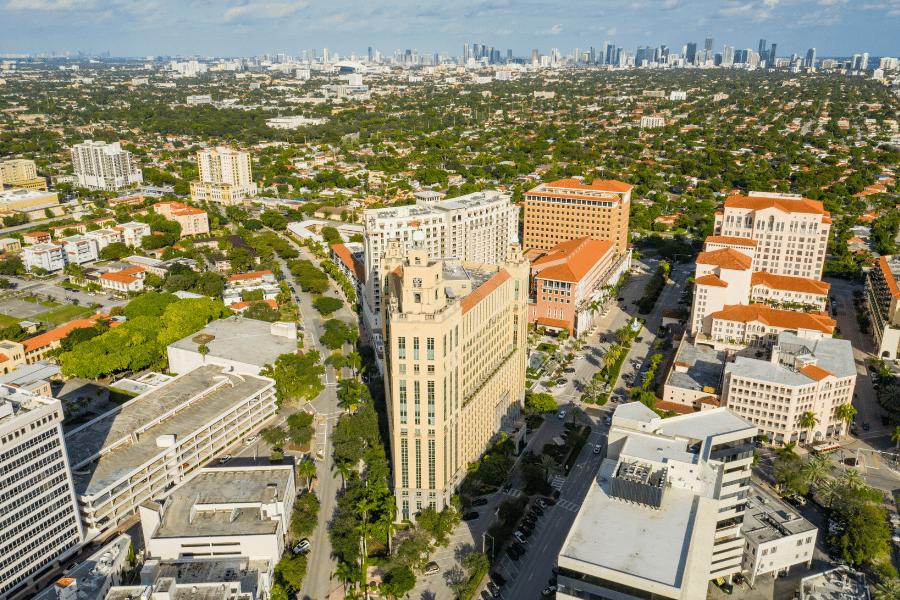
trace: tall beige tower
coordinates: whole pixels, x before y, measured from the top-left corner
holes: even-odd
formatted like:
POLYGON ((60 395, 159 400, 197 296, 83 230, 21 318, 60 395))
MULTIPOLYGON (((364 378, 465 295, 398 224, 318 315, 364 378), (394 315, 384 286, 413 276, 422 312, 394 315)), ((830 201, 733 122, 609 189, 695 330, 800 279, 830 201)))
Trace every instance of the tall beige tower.
POLYGON ((468 463, 480 457, 490 441, 504 431, 516 438, 524 428, 516 432, 525 382, 526 352, 526 290, 529 266, 518 244, 510 245, 506 257, 497 265, 431 258, 421 239, 415 239, 412 249, 404 251, 398 241, 389 242, 384 257, 385 266, 383 327, 387 400, 398 519, 408 519, 429 505, 440 511, 447 505, 464 477, 468 463))
POLYGON ((198 167, 200 179, 191 182, 191 200, 211 202, 228 206, 239 203, 243 198, 256 196, 257 186, 252 180, 252 173, 250 153, 226 147, 218 147, 200 151, 197 156, 198 167))

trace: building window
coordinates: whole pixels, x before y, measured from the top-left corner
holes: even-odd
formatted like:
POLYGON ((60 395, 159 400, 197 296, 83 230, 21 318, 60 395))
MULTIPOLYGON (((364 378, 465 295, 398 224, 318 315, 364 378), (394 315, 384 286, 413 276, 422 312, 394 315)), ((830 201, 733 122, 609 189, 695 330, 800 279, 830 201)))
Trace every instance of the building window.
POLYGON ((416 463, 415 467, 416 481, 416 488, 422 488, 421 463, 421 442, 420 438, 415 440, 416 463))
POLYGON ((401 439, 401 473, 402 485, 405 489, 409 487, 408 469, 408 439, 401 439))
POLYGON ((403 424, 407 424, 407 388, 405 380, 399 380, 399 401, 400 423, 403 424))
POLYGON ((426 345, 427 357, 426 355, 427 360, 434 360, 435 346, 435 339, 431 337, 426 339, 426 345))
POLYGON ((431 439, 428 442, 429 480, 429 489, 436 489, 435 464, 436 459, 435 454, 435 440, 431 439))
POLYGON ((435 385, 434 381, 427 381, 427 399, 428 421, 429 425, 435 425, 435 385))
POLYGON ((420 424, 420 381, 413 381, 414 391, 414 422, 416 425, 420 424))
POLYGON ((414 336, 413 341, 413 355, 414 353, 413 359, 415 360, 419 360, 419 338, 414 336))
POLYGON ((406 359, 406 341, 405 337, 398 337, 398 359, 406 359))

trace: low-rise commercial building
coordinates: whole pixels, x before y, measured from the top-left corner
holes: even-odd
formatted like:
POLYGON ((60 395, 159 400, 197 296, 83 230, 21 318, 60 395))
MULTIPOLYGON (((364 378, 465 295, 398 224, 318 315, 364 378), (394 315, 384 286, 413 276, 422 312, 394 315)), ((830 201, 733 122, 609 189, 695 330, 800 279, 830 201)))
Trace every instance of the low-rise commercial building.
POLYGON ((696 345, 691 342, 689 336, 685 335, 678 349, 671 369, 664 384, 663 401, 669 403, 679 405, 695 411, 705 410, 721 406, 722 382, 725 365, 729 353, 704 345, 696 345))
MULTIPOLYGON (((11 385, 25 391, 44 396, 53 397, 50 381, 58 381, 62 380, 61 370, 59 365, 46 361, 40 361, 30 364, 24 364, 24 349, 24 345, 18 344, 21 348, 21 355, 23 363, 18 365, 15 369, 8 372, 4 369, 4 374, 0 376, 0 384, 11 385)), ((0 347, 10 344, 15 344, 14 342, 4 341, 0 343, 0 347)), ((9 351, 3 349, 4 355, 9 351)))
POLYGON ((854 570, 847 566, 842 565, 834 569, 807 577, 801 580, 799 591, 799 600, 871 600, 870 589, 866 581, 865 574, 854 570))
POLYGON ((25 364, 25 352, 23 344, 9 340, 2 340, 0 343, 0 368, 4 374, 9 373, 21 365, 25 364))
POLYGON ((792 331, 805 338, 816 339, 833 334, 836 322, 824 313, 814 312, 807 313, 776 309, 760 304, 727 306, 721 310, 711 314, 711 333, 703 338, 715 345, 728 345, 770 347, 774 345, 779 334, 784 331, 792 331))
POLYGON ((559 554, 558 599, 563 600, 590 598, 695 600, 706 597, 710 579, 729 578, 740 571, 744 539, 739 535, 746 507, 756 428, 724 407, 665 419, 638 402, 617 406, 612 418, 607 455, 589 489, 559 554))
POLYGON ((36 596, 33 600, 104 600, 112 587, 121 585, 127 571, 129 550, 133 549, 131 536, 123 533, 115 537, 103 546, 87 559, 67 570, 66 574, 36 596))
MULTIPOLYGON (((87 318, 74 320, 57 328, 27 339, 22 342, 24 348, 26 364, 33 364, 44 359, 47 352, 52 349, 59 347, 61 340, 74 329, 79 328, 93 327, 96 321, 109 319, 109 315, 98 313, 87 318)), ((109 320, 109 327, 116 327, 121 324, 115 320, 109 320)))
POLYGON ((857 375, 852 347, 849 341, 827 337, 808 339, 789 332, 783 332, 778 335, 769 360, 737 356, 734 361, 725 365, 723 388, 723 404, 754 424, 774 442, 810 442, 833 436, 838 436, 848 428, 850 424, 840 418, 838 408, 852 401, 857 375), (805 422, 804 418, 810 412, 815 418, 813 424, 805 422))
POLYGON ((64 418, 62 406, 58 400, 18 389, 10 385, 0 385, 0 471, 3 475, 0 485, 0 592, 1 599, 26 590, 32 584, 34 575, 71 554, 84 540, 73 488, 73 481, 63 442, 62 425, 64 418))
POLYGON ((298 338, 295 324, 283 322, 270 323, 236 316, 214 321, 198 333, 175 342, 167 347, 169 366, 173 372, 184 373, 206 364, 218 365, 242 373, 257 375, 266 364, 273 364, 281 354, 295 354, 298 349, 298 338), (199 346, 206 346, 206 355, 199 352, 199 346))
POLYGON ((131 586, 112 587, 105 600, 135 600, 139 598, 148 598, 168 600, 260 600, 268 596, 274 573, 274 562, 265 559, 252 560, 246 557, 235 556, 230 558, 162 561, 151 559, 146 561, 140 573, 140 584, 131 586))
POLYGON ((126 294, 130 292, 138 292, 144 289, 144 281, 147 271, 140 267, 132 267, 127 269, 116 271, 112 271, 105 273, 99 277, 99 282, 102 288, 113 293, 119 293, 126 294))
POLYGON ((168 382, 129 401, 119 407, 68 432, 65 437, 66 447, 74 475, 74 484, 83 523, 90 538, 115 527, 133 516, 143 501, 161 498, 172 488, 187 479, 194 470, 276 414, 274 380, 258 376, 231 374, 218 365, 206 365, 173 378, 168 382))
POLYGON ((45 211, 49 209, 54 216, 63 215, 64 209, 60 206, 57 193, 31 189, 17 188, 0 192, 0 212, 22 214, 34 220, 45 219, 46 215, 45 211))

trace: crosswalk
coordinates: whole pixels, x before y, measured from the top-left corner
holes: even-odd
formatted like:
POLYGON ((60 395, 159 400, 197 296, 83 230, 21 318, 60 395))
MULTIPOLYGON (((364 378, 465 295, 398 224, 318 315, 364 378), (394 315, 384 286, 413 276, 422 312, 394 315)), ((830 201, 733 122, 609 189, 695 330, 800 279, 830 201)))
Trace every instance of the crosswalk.
POLYGON ((575 503, 565 500, 558 500, 556 505, 566 510, 576 513, 580 510, 581 503, 575 503))
POLYGON ((551 483, 551 487, 558 490, 561 490, 564 483, 565 483, 565 479, 562 475, 557 475, 551 483))
POLYGON ((518 497, 522 492, 523 491, 515 488, 512 488, 507 491, 508 490, 503 490, 503 493, 510 496, 514 497, 518 497))

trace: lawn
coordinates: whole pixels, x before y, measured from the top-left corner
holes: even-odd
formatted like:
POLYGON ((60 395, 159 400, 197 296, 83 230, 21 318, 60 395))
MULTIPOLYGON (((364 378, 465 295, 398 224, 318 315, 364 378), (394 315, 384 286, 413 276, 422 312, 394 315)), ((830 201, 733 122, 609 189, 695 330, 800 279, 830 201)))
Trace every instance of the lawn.
POLYGON ((545 352, 549 354, 555 354, 556 350, 557 350, 559 345, 546 343, 542 343, 537 346, 536 350, 540 352, 545 352))
POLYGON ((67 305, 65 306, 36 315, 33 318, 41 320, 57 326, 76 319, 87 316, 93 313, 93 309, 88 307, 67 305))
POLYGON ((58 302, 48 300, 46 301, 40 302, 40 305, 46 307, 53 308, 61 306, 62 304, 58 302))
POLYGON ((20 299, 30 303, 37 303, 37 298, 33 296, 27 296, 20 299))
POLYGON ((19 323, 21 319, 16 318, 11 316, 0 313, 0 326, 5 327, 10 325, 19 323))

